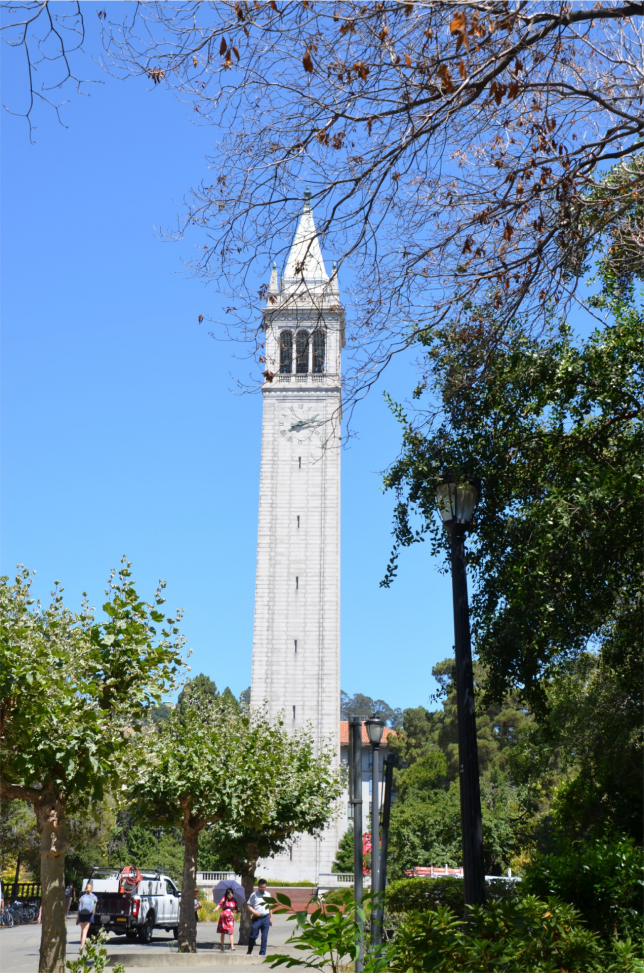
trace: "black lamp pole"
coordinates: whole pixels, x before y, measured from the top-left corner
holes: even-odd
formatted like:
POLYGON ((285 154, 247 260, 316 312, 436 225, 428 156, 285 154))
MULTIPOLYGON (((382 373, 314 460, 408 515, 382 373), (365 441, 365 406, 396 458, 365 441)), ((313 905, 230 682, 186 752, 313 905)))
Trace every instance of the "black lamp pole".
POLYGON ((472 517, 478 494, 477 488, 470 484, 458 484, 449 481, 437 489, 438 502, 443 518, 443 524, 450 535, 455 649, 460 792, 465 904, 483 904, 485 900, 485 878, 477 740, 465 552, 465 534, 472 517))
POLYGON ((382 929, 384 914, 384 895, 387 884, 387 865, 391 808, 393 788, 393 769, 401 766, 402 762, 396 754, 388 753, 384 761, 384 789, 380 860, 378 875, 378 888, 375 890, 378 894, 372 906, 375 917, 374 930, 372 945, 379 946, 382 942, 382 929))
POLYGON ((349 722, 349 794, 353 817, 354 849, 354 895, 356 912, 355 916, 358 932, 358 943, 359 955, 355 962, 355 973, 362 973, 364 961, 364 934, 363 923, 359 913, 362 908, 363 892, 363 824, 362 775, 362 719, 354 717, 349 722))
POLYGON ((379 875, 380 853, 379 821, 380 807, 379 750, 386 723, 375 715, 365 721, 366 729, 372 749, 372 797, 371 836, 372 852, 371 857, 372 888, 371 939, 372 946, 380 945, 379 902, 379 875))

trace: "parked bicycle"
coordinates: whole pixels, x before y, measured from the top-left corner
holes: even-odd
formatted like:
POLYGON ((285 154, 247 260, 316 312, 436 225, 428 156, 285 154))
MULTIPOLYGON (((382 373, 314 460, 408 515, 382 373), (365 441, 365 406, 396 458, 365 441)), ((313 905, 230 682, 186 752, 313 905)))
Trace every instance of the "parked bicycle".
POLYGON ((18 903, 14 902, 9 907, 5 909, 5 913, 10 912, 13 918, 13 925, 21 925, 23 922, 23 910, 22 903, 18 903))
POLYGON ((32 907, 29 903, 16 899, 11 906, 14 916, 14 918, 19 917, 19 923, 28 923, 36 920, 37 914, 37 910, 32 907))
POLYGON ((14 917, 12 911, 8 908, 6 908, 0 917, 0 924, 10 928, 14 926, 14 917))

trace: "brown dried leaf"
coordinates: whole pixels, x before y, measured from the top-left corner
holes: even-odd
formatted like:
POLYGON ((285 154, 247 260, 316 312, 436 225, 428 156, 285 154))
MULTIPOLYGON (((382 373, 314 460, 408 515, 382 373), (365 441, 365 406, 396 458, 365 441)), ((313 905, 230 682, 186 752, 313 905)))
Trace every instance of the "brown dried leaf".
POLYGON ((412 60, 409 54, 405 54, 405 58, 406 66, 409 68, 413 67, 412 66, 412 60))
POLYGON ((193 55, 192 62, 193 60, 193 67, 196 68, 198 67, 198 60, 196 55, 193 55))
POLYGON ((304 69, 307 73, 313 73, 314 68, 312 60, 309 51, 307 50, 304 56, 302 61, 304 69))
POLYGON ((227 48, 227 44, 225 39, 226 38, 222 36, 222 37, 219 50, 219 53, 222 57, 226 52, 227 48))
POLYGON ((366 80, 369 70, 367 66, 362 61, 358 61, 353 65, 353 69, 357 72, 359 76, 362 80, 366 80))

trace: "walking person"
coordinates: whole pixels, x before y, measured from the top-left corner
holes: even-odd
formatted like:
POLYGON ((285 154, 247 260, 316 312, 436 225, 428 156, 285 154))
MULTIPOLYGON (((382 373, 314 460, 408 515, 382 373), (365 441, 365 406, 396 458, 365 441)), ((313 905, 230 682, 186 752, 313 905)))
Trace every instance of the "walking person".
POLYGON ((235 952, 234 941, 234 912, 239 913, 239 909, 236 901, 234 897, 232 889, 228 889, 223 898, 219 901, 218 906, 221 910, 216 932, 221 934, 221 952, 225 951, 225 935, 229 934, 230 950, 235 952))
POLYGON ((257 939, 261 932, 260 956, 266 955, 269 928, 272 924, 272 916, 265 901, 267 893, 267 884, 265 879, 259 879, 257 891, 253 892, 248 900, 247 906, 253 918, 247 953, 252 954, 257 939))
POLYGON ((75 901, 75 889, 73 884, 69 883, 65 889, 65 914, 68 915, 69 914, 72 902, 75 901))
POLYGON ((90 926, 94 918, 97 899, 93 892, 93 887, 91 883, 88 883, 79 901, 77 924, 80 925, 81 933, 80 944, 81 952, 85 945, 90 926))

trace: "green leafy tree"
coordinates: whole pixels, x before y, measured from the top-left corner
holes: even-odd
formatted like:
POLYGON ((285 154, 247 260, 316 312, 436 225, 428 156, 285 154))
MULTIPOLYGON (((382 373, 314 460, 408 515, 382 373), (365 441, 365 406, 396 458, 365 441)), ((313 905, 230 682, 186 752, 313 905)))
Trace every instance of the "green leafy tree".
POLYGON ((0 864, 4 884, 14 881, 18 859, 20 855, 21 867, 20 876, 23 881, 28 873, 31 880, 39 873, 40 861, 39 838, 35 825, 33 813, 30 806, 19 800, 5 800, 0 803, 0 864))
POLYGON ((354 834, 353 827, 350 827, 342 836, 339 843, 332 869, 333 872, 344 873, 352 873, 354 870, 354 834))
MULTIPOLYGON (((392 874, 399 876, 415 866, 460 867, 462 863, 460 800, 458 776, 458 733, 453 659, 447 659, 435 666, 432 671, 439 684, 438 698, 442 698, 442 706, 431 712, 421 707, 404 710, 400 732, 389 744, 409 766, 395 773, 397 797, 392 810, 390 851, 392 874)), ((486 674, 479 663, 474 663, 474 671, 478 702, 477 728, 486 873, 497 874, 514 865, 526 832, 526 788, 512 777, 508 757, 520 737, 522 727, 530 722, 527 712, 515 696, 508 696, 499 703, 482 704, 486 674)))
POLYGON ((261 712, 244 713, 219 697, 208 706, 178 708, 164 723, 148 728, 146 742, 147 758, 133 766, 136 813, 149 824, 182 830, 184 855, 179 932, 180 949, 192 951, 196 950, 196 928, 192 899, 195 888, 200 836, 208 825, 219 824, 218 830, 212 829, 211 840, 217 840, 221 855, 236 864, 249 893, 257 859, 283 850, 294 832, 318 833, 328 821, 341 787, 339 772, 333 770, 331 756, 326 750, 317 755, 309 734, 288 734, 280 721, 270 724, 261 712))
MULTIPOLYGON (((307 731, 291 734, 279 729, 272 755, 276 771, 261 795, 264 817, 260 827, 250 822, 246 825, 241 817, 224 819, 212 826, 210 839, 222 858, 231 864, 236 873, 241 876, 247 899, 252 891, 258 860, 274 857, 287 851, 300 834, 321 835, 336 811, 336 802, 342 791, 342 774, 334 765, 332 749, 326 748, 317 751, 311 734, 307 731)), ((250 929, 250 914, 244 909, 241 916, 240 929, 240 942, 247 942, 250 929)))
POLYGON ((383 700, 379 699, 375 700, 368 696, 360 693, 350 696, 342 690, 340 699, 341 715, 341 720, 348 720, 355 716, 364 719, 374 715, 381 719, 390 727, 395 729, 399 724, 403 713, 400 708, 394 709, 383 700))
POLYGON ((117 823, 111 832, 108 850, 108 863, 117 868, 128 864, 143 869, 157 869, 170 875, 180 884, 183 867, 183 855, 182 834, 178 829, 154 828, 145 826, 134 821, 130 809, 119 812, 117 823))
POLYGON ((150 605, 142 600, 133 586, 129 563, 124 560, 117 577, 113 571, 104 610, 108 620, 99 622, 85 605, 80 615, 64 607, 62 589, 57 584, 49 608, 36 604, 30 594, 31 577, 23 568, 12 583, 7 577, 0 579, 0 754, 2 762, 0 798, 24 800, 33 806, 40 839, 40 872, 43 910, 39 973, 64 973, 66 938, 64 895, 66 850, 70 815, 81 815, 103 800, 110 787, 119 786, 125 759, 138 745, 138 731, 148 709, 176 682, 182 666, 180 651, 184 643, 178 628, 178 617, 166 619, 162 611, 162 583, 150 605))
MULTIPOLYGON (((567 324, 555 323, 541 339, 528 338, 518 323, 489 341, 482 323, 494 317, 494 306, 473 307, 441 331, 428 346, 426 384, 416 392, 428 407, 415 423, 397 409, 403 427, 404 453, 387 474, 386 484, 400 494, 395 523, 396 542, 405 545, 430 535, 435 552, 447 552, 447 541, 436 517, 435 488, 447 468, 460 478, 478 478, 482 486, 467 558, 474 583, 471 610, 476 652, 486 668, 488 697, 500 700, 510 688, 517 688, 534 709, 545 707, 545 683, 566 660, 593 646, 610 650, 613 669, 625 665, 624 648, 642 645, 642 550, 640 533, 643 376, 641 351, 644 319, 630 288, 620 289, 613 278, 605 278, 594 304, 607 321, 585 341, 575 341, 567 324), (420 527, 416 529, 413 512, 420 514, 420 527)), ((385 584, 395 575, 395 553, 385 584)))
POLYGON ((535 845, 542 850, 553 850, 552 842, 555 836, 591 840, 602 840, 607 827, 617 834, 629 835, 641 844, 642 794, 644 790, 641 689, 641 651, 638 645, 619 646, 617 664, 613 665, 613 639, 603 644, 601 655, 586 653, 562 667, 557 677, 545 686, 547 711, 526 726, 510 756, 512 776, 527 792, 535 825, 535 845))

